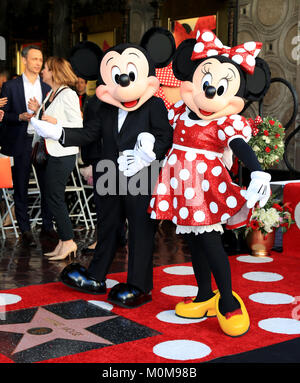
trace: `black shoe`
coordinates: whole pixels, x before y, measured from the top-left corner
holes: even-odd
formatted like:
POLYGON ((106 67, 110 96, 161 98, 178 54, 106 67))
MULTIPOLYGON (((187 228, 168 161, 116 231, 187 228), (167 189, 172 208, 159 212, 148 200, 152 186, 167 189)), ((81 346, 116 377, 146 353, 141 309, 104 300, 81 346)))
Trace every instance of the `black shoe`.
POLYGON ((92 294, 106 294, 106 285, 105 281, 99 281, 92 277, 85 268, 78 263, 73 263, 65 267, 61 273, 60 278, 61 282, 70 287, 82 292, 92 294))
POLYGON ((21 236, 21 244, 25 246, 26 247, 32 247, 36 246, 36 244, 35 242, 32 234, 31 231, 24 231, 21 236))
POLYGON ((134 286, 129 284, 121 283, 114 286, 109 293, 108 297, 108 301, 115 304, 125 308, 133 308, 138 307, 142 305, 151 301, 152 300, 152 296, 151 292, 147 293, 142 292, 141 290, 134 286))

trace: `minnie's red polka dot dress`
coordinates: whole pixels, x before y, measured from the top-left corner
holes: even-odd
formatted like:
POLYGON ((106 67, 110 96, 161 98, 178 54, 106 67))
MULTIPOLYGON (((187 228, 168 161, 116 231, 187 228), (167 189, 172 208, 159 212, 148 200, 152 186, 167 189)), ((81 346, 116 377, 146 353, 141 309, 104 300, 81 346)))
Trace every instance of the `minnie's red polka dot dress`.
POLYGON ((245 118, 239 115, 232 115, 210 121, 190 119, 189 115, 190 111, 183 101, 178 101, 169 112, 169 120, 174 129, 173 145, 165 161, 157 182, 148 211, 153 219, 164 220, 170 220, 177 225, 184 226, 207 226, 224 223, 241 209, 246 201, 243 196, 244 192, 238 185, 233 184, 229 174, 222 161, 223 152, 232 139, 239 137, 247 142, 251 136, 251 129, 245 118))

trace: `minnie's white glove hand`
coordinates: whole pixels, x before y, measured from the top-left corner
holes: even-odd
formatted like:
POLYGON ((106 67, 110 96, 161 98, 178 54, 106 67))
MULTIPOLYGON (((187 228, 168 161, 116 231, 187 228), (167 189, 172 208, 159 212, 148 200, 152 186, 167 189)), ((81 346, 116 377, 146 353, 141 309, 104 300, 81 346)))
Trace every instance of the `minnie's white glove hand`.
POLYGON ((143 132, 138 135, 136 144, 134 149, 137 155, 145 162, 149 164, 154 160, 156 159, 156 155, 153 151, 155 141, 155 137, 151 134, 147 132, 143 132))
POLYGON ((255 171, 251 173, 251 181, 245 194, 245 198, 247 201, 247 208, 253 208, 257 201, 262 208, 267 202, 271 194, 271 190, 270 185, 271 175, 268 173, 260 171, 255 171))
POLYGON ((58 121, 57 124, 53 124, 46 121, 39 120, 33 117, 30 120, 32 124, 38 135, 44 138, 49 138, 58 141, 62 134, 62 127, 61 125, 58 121))

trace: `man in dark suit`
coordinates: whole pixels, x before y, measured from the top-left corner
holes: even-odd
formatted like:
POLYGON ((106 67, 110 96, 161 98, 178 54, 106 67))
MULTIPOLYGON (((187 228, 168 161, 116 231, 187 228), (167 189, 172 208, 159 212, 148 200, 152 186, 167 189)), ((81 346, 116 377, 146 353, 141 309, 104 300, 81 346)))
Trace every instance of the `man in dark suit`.
MULTIPOLYGON (((39 47, 31 45, 24 48, 22 52, 22 59, 25 69, 23 74, 15 79, 8 81, 3 84, 0 97, 7 97, 7 104, 3 107, 4 113, 1 140, 1 152, 6 155, 14 157, 14 164, 12 171, 14 190, 15 213, 19 228, 22 233, 22 240, 25 245, 30 245, 34 244, 33 238, 30 227, 30 218, 28 214, 28 187, 31 168, 31 163, 32 143, 34 130, 30 122, 33 113, 28 107, 28 103, 30 99, 36 99, 40 105, 51 88, 41 80, 39 76, 43 63, 43 56, 39 47)), ((45 233, 52 233, 53 229, 52 216, 44 201, 43 188, 44 184, 43 179, 44 173, 43 169, 36 169, 41 195, 41 215, 43 222, 42 231, 45 233)))
POLYGON ((76 85, 76 92, 79 98, 80 104, 80 108, 83 113, 84 111, 84 109, 89 97, 86 92, 87 84, 87 80, 84 79, 80 77, 79 76, 76 85))

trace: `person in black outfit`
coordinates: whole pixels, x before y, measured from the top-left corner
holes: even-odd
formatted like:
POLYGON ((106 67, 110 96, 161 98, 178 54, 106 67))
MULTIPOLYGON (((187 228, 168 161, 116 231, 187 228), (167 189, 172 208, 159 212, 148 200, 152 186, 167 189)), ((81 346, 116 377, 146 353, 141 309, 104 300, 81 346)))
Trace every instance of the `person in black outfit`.
POLYGON ((77 78, 76 87, 76 92, 79 98, 80 103, 80 107, 82 114, 88 101, 89 97, 86 92, 87 84, 87 80, 84 79, 80 77, 77 78))
MULTIPOLYGON (((14 157, 14 165, 12 168, 12 172, 14 188, 14 197, 16 218, 19 228, 22 233, 21 238, 24 245, 33 245, 34 242, 30 226, 30 218, 28 214, 28 187, 31 168, 31 162, 32 144, 34 129, 30 123, 33 113, 28 107, 29 100, 35 98, 40 104, 51 88, 41 80, 39 75, 43 62, 43 56, 39 47, 33 46, 27 46, 22 52, 22 58, 25 68, 23 75, 8 81, 3 84, 0 98, 7 98, 7 103, 3 107, 4 112, 1 140, 1 152, 6 155, 14 157)), ((41 194, 41 215, 43 223, 42 229, 42 233, 53 235, 53 230, 52 215, 49 210, 44 197, 44 170, 36 168, 37 175, 41 194)))
MULTIPOLYGON (((100 159, 101 155, 101 141, 99 140, 87 145, 81 147, 81 157, 83 162, 85 166, 92 165, 92 176, 93 180, 97 180, 97 175, 96 170, 97 164, 100 159)), ((84 124, 96 118, 97 114, 100 110, 101 102, 95 94, 86 101, 86 102, 83 114, 83 118, 84 124)), ((101 199, 98 194, 96 190, 96 182, 93 182, 93 198, 96 210, 97 220, 97 227, 99 223, 99 216, 101 199)), ((120 246, 124 246, 127 242, 126 235, 126 224, 125 222, 120 226, 119 240, 118 242, 120 246)), ((97 241, 88 246, 83 248, 81 251, 82 254, 87 256, 94 255, 97 241)))
MULTIPOLYGON (((74 233, 67 206, 65 202, 65 191, 68 179, 76 164, 76 156, 79 151, 78 146, 65 148, 57 141, 46 138, 45 143, 47 154, 47 159, 45 172, 46 178, 45 184, 46 188, 45 194, 49 208, 53 215, 56 224, 59 241, 55 249, 49 253, 43 254, 53 261, 63 260, 73 253, 76 257, 77 246, 74 240, 74 233)), ((65 126, 81 128, 82 124, 82 120, 78 96, 71 88, 75 83, 77 78, 72 69, 70 64, 66 59, 58 57, 48 57, 43 70, 43 80, 51 86, 51 90, 42 105, 32 105, 33 110, 37 110, 37 115, 41 120, 54 124, 59 120, 65 126)), ((34 117, 32 121, 37 120, 34 117)))
POLYGON ((100 199, 97 245, 95 254, 87 270, 78 264, 68 265, 61 273, 61 281, 69 286, 84 292, 97 293, 106 293, 105 279, 115 254, 119 229, 126 218, 128 222, 128 266, 127 283, 119 283, 110 290, 108 301, 124 307, 137 307, 152 300, 151 292, 153 285, 153 270, 152 259, 154 247, 154 237, 157 224, 152 220, 147 212, 152 190, 159 171, 156 160, 160 161, 164 158, 172 143, 173 130, 168 121, 167 110, 162 100, 153 96, 159 87, 159 82, 155 75, 155 68, 153 51, 157 50, 157 44, 149 44, 152 36, 166 36, 168 49, 164 49, 159 56, 161 66, 168 64, 175 50, 175 44, 172 34, 159 28, 153 28, 144 40, 146 49, 128 44, 122 44, 106 51, 100 65, 100 84, 96 91, 97 97, 102 101, 94 119, 84 123, 83 129, 69 129, 37 123, 36 130, 42 136, 57 139, 65 146, 78 145, 82 146, 95 142, 101 142, 101 155, 96 168, 95 186, 100 199))

